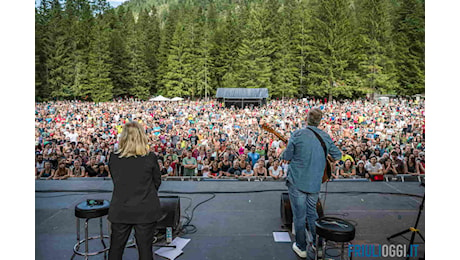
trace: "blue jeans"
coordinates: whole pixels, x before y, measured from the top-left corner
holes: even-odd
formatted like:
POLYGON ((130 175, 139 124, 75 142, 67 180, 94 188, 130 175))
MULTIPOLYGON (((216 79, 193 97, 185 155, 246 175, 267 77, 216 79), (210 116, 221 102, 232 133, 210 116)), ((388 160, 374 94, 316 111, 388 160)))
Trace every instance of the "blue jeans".
POLYGON ((291 183, 287 182, 288 189, 291 206, 292 209, 295 232, 296 243, 300 250, 305 251, 307 248, 306 226, 306 222, 308 223, 308 227, 313 241, 312 241, 314 246, 316 242, 316 232, 315 221, 319 218, 316 209, 316 204, 319 197, 319 193, 306 193, 301 191, 294 187, 291 183))

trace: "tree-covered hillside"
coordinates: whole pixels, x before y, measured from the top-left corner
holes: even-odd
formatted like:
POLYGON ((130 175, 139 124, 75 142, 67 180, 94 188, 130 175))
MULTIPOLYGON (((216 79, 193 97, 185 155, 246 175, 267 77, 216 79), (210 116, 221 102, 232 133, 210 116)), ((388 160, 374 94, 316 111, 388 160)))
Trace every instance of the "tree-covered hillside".
POLYGON ((36 94, 37 100, 64 99, 81 99, 97 101, 106 101, 118 96, 133 96, 144 99, 152 95, 203 97, 213 95, 218 87, 268 88, 271 97, 300 97, 305 96, 330 97, 358 97, 370 92, 410 95, 424 92, 424 0, 418 0, 131 0, 113 9, 103 0, 42 0, 36 8, 35 28, 36 94))

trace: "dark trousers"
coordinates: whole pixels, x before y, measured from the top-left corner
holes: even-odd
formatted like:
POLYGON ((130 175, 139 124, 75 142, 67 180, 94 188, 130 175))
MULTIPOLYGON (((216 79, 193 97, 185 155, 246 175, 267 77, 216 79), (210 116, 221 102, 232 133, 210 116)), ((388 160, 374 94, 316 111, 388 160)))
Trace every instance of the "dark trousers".
POLYGON ((134 224, 112 223, 111 227, 112 231, 111 235, 109 255, 108 260, 122 260, 123 253, 128 239, 132 229, 134 226, 135 232, 135 238, 140 260, 153 260, 152 245, 154 239, 155 223, 141 224, 134 224))

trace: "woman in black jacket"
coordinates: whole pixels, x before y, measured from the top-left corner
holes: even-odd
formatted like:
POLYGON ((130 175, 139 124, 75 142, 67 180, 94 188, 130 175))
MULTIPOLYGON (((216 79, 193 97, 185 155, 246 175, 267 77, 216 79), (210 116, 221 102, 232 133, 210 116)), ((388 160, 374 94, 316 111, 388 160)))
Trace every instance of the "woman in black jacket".
POLYGON ((114 153, 110 155, 109 164, 109 168, 112 178, 114 186, 111 203, 108 216, 108 220, 112 223, 112 230, 109 254, 109 260, 121 260, 126 243, 133 227, 134 227, 136 242, 139 254, 139 259, 144 260, 153 260, 152 245, 154 237, 155 223, 162 215, 160 203, 157 192, 161 182, 161 175, 156 155, 148 150, 148 139, 142 126, 136 122, 129 122, 123 128, 119 143, 119 149, 114 153))

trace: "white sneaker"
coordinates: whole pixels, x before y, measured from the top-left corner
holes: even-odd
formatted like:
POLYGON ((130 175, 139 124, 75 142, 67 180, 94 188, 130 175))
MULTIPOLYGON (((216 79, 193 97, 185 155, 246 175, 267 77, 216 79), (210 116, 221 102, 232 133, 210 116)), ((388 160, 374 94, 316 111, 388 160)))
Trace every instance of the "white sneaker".
POLYGON ((296 244, 296 242, 294 242, 292 248, 295 253, 300 257, 302 258, 306 258, 307 256, 307 252, 305 251, 300 250, 296 244))

